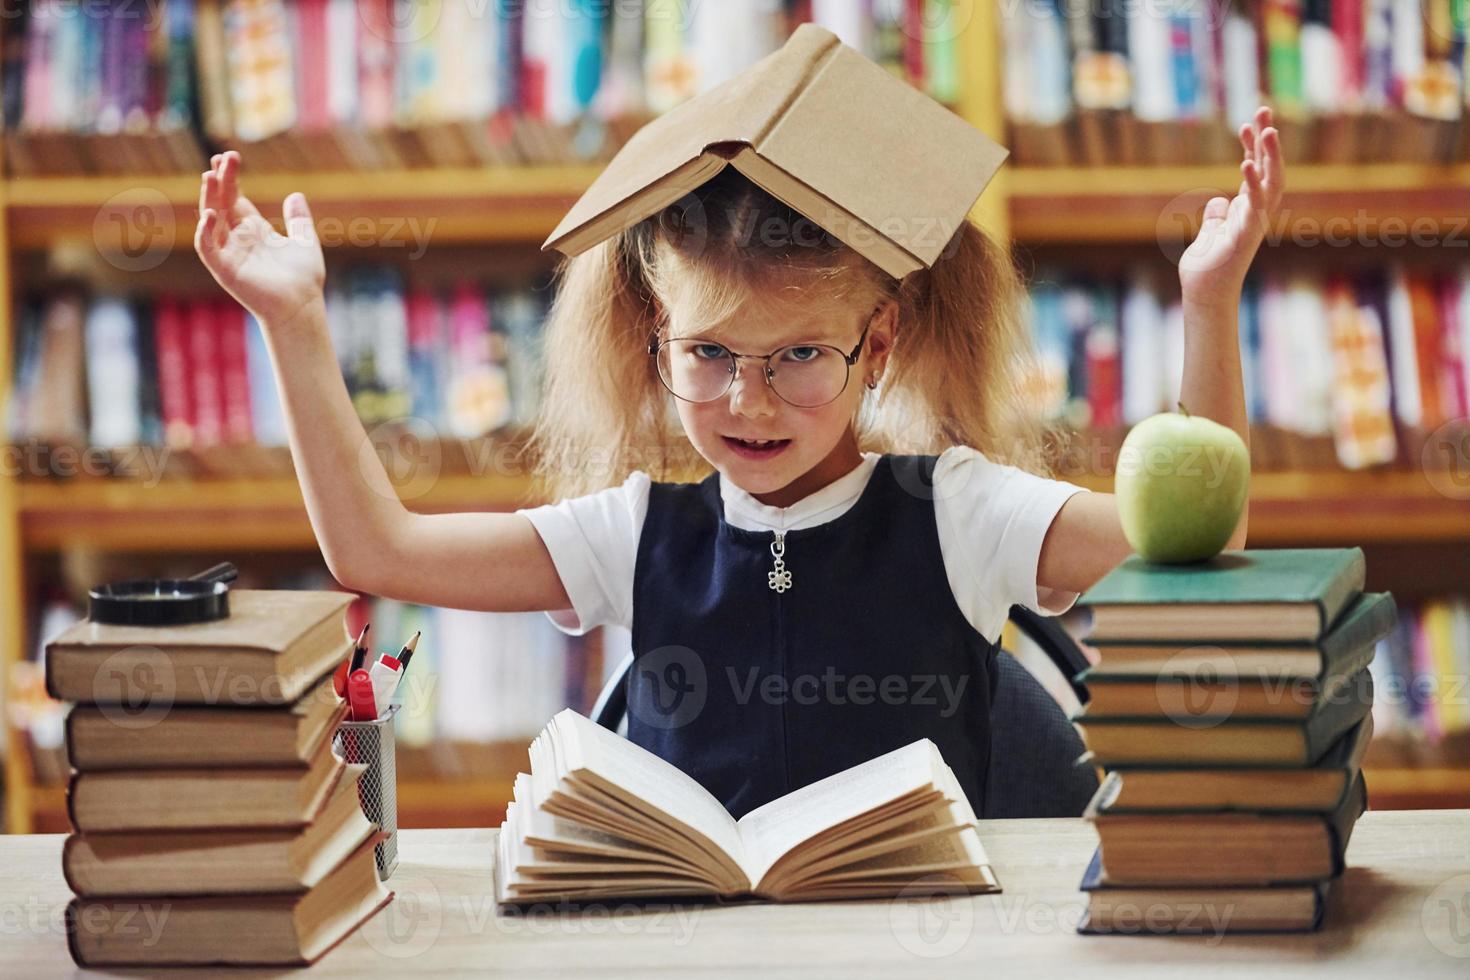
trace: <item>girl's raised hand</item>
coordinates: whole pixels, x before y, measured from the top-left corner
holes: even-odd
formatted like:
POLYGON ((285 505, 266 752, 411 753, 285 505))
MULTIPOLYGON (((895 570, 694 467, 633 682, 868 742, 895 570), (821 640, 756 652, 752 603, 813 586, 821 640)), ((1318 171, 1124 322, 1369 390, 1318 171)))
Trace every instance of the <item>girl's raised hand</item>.
POLYGON ((282 202, 287 235, 278 234, 250 200, 239 193, 238 178, 242 157, 233 150, 212 157, 212 169, 202 174, 199 209, 200 217, 193 242, 197 253, 216 280, 264 325, 286 323, 309 303, 321 297, 325 275, 323 254, 304 195, 295 191, 282 202))
POLYGON ((1234 198, 1215 196, 1206 203, 1201 230, 1179 260, 1181 284, 1186 299, 1206 302, 1237 297, 1248 268, 1276 215, 1284 187, 1284 169, 1279 132, 1273 127, 1270 107, 1258 107, 1252 122, 1241 126, 1239 136, 1244 153, 1241 184, 1234 198))

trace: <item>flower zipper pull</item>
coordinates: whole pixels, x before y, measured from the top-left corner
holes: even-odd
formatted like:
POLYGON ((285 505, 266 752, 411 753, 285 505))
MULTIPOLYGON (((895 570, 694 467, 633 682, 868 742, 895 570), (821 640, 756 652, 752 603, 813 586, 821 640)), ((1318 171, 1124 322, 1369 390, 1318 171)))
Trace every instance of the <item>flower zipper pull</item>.
POLYGON ((784 531, 774 531, 774 539, 770 547, 774 560, 773 570, 768 573, 768 586, 779 594, 792 587, 792 574, 785 566, 784 557, 785 550, 784 537, 784 531))

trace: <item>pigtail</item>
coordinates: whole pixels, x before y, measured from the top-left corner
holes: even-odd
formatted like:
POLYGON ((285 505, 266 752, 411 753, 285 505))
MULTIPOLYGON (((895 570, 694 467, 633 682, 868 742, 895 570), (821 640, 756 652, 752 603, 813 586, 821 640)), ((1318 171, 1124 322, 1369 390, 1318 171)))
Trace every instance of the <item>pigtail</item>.
POLYGON ((1025 315, 1027 298, 1022 276, 1006 250, 969 219, 962 224, 932 268, 916 270, 896 285, 899 327, 886 378, 860 420, 859 441, 864 450, 936 454, 953 445, 973 446, 994 460, 1049 475, 1054 436, 1025 392, 1027 380, 1036 377, 1036 357, 1025 315))

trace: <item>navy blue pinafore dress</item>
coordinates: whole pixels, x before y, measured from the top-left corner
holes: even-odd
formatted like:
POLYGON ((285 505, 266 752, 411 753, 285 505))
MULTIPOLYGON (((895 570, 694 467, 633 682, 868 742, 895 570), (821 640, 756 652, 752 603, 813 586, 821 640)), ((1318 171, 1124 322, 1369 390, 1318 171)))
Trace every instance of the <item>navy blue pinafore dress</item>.
POLYGON ((628 682, 628 737, 694 777, 737 817, 803 786, 926 736, 934 741, 977 812, 981 814, 990 750, 990 706, 996 679, 996 647, 971 626, 954 600, 940 550, 931 481, 936 457, 883 455, 859 498, 845 513, 822 525, 782 532, 741 529, 726 523, 716 473, 697 485, 653 482, 635 564, 632 641, 635 660, 628 682))

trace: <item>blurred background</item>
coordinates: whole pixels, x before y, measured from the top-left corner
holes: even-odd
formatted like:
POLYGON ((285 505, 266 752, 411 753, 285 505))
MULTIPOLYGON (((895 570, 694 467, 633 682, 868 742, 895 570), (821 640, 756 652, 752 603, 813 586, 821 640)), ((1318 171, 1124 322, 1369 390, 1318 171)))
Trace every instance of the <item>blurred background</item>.
MULTIPOLYGON (((225 559, 241 567, 240 587, 332 588, 297 490, 258 325, 215 285, 192 251, 200 172, 221 148, 242 150, 244 191, 271 217, 291 190, 306 192, 327 252, 329 320, 345 381, 401 496, 415 510, 509 509, 537 502, 517 450, 540 398, 539 337, 554 260, 538 246, 616 148, 642 123, 773 51, 799 23, 813 19, 1012 149, 1011 158, 977 204, 976 220, 1012 245, 1028 280, 1039 359, 1032 384, 1038 408, 1066 425, 1057 473, 1105 489, 1126 427, 1176 402, 1183 346, 1177 264, 1207 198, 1239 185, 1237 128, 1260 102, 1273 106, 1289 163, 1287 197, 1249 279, 1239 315, 1252 433, 1251 547, 1361 545, 1368 554, 1368 589, 1394 591, 1402 621, 1376 654, 1375 740, 1366 765, 1375 807, 1470 806, 1470 250, 1470 127, 1465 123, 1468 0, 441 0, 168 0, 82 3, 9 3, 0 24, 3 166, 0 176, 0 394, 5 427, 0 485, 0 670, 6 831, 65 831, 63 708, 43 692, 41 645, 84 612, 87 587, 109 579, 190 574, 225 559)), ((562 705, 587 710, 629 639, 613 629, 566 637, 541 614, 489 614, 419 607, 363 595, 350 612, 352 633, 370 619, 378 649, 424 631, 399 718, 400 826, 498 823, 528 739, 562 705)))

